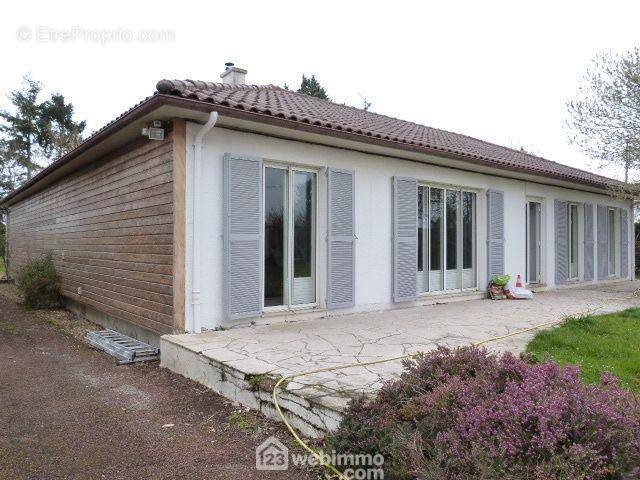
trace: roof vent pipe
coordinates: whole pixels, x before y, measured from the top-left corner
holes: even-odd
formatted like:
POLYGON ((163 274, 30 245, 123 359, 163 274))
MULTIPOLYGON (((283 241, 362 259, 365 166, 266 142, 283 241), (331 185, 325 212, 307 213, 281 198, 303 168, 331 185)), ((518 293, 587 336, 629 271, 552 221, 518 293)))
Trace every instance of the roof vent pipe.
POLYGON ((224 84, 235 85, 245 85, 245 77, 247 73, 246 69, 235 67, 234 63, 230 62, 225 63, 225 68, 224 72, 220 76, 224 84))

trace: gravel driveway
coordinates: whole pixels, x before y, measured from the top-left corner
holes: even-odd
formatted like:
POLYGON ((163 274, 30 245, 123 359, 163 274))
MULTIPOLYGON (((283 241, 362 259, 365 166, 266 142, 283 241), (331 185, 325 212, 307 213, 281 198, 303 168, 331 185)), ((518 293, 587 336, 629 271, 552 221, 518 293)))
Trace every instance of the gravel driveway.
POLYGON ((117 479, 121 478, 258 479, 316 479, 314 473, 293 469, 283 472, 260 472, 255 469, 255 447, 272 434, 288 442, 289 437, 282 427, 253 414, 239 410, 223 398, 188 380, 159 368, 157 364, 116 366, 113 358, 90 348, 77 339, 92 325, 76 320, 66 311, 27 312, 13 301, 13 286, 0 284, 0 479, 117 479))

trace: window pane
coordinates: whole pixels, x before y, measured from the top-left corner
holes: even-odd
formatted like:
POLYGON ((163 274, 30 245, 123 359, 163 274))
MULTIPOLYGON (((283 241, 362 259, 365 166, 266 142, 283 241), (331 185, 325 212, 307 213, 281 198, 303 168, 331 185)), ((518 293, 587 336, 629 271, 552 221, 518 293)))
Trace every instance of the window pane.
POLYGON ((425 232, 424 225, 424 212, 423 203, 424 187, 419 186, 418 189, 418 230, 417 234, 418 250, 418 271, 423 271, 424 269, 423 263, 424 263, 423 241, 425 232))
POLYGON ((286 287, 285 282, 287 253, 286 252, 286 220, 285 209, 287 193, 287 174, 286 170, 274 168, 265 168, 265 264, 264 303, 265 307, 284 305, 287 299, 285 297, 286 287))
POLYGON ((442 267, 442 246, 443 224, 443 189, 429 188, 430 196, 430 270, 440 270, 442 267))
POLYGON ((463 226, 463 269, 469 269, 474 268, 473 261, 474 226, 475 193, 467 192, 463 192, 462 218, 463 226))
POLYGON ((459 192, 448 190, 446 192, 446 266, 447 270, 453 270, 457 268, 457 249, 458 241, 457 234, 458 230, 457 226, 458 216, 457 209, 459 192))
POLYGON ((614 210, 609 210, 609 275, 615 275, 615 214, 614 210))
POLYGON ((294 263, 293 304, 303 304, 315 302, 314 261, 314 222, 313 218, 314 202, 314 174, 310 172, 299 172, 294 172, 294 213, 294 263))
POLYGON ((578 259, 578 236, 577 205, 569 205, 569 278, 576 278, 578 275, 577 267, 578 259))

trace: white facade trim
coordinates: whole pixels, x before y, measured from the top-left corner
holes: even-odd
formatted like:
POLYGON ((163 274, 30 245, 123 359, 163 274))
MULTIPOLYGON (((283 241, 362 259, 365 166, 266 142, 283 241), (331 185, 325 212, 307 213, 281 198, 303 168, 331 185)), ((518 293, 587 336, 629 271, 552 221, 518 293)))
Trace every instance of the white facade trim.
MULTIPOLYGON (((392 298, 392 176, 415 177, 420 184, 451 187, 476 192, 476 271, 479 291, 484 291, 487 265, 486 246, 486 190, 491 189, 503 191, 505 206, 505 272, 513 276, 525 273, 526 267, 524 204, 530 199, 541 202, 541 234, 542 240, 541 283, 554 288, 554 249, 553 206, 555 197, 578 204, 590 203, 629 209, 629 204, 600 194, 468 171, 333 147, 232 130, 220 126, 209 132, 203 140, 203 152, 198 199, 193 200, 193 182, 187 184, 187 293, 191 292, 190 272, 196 261, 202 273, 199 322, 203 329, 211 329, 221 325, 228 326, 223 316, 223 228, 222 223, 223 157, 226 152, 261 157, 267 162, 305 167, 316 171, 317 200, 316 269, 318 304, 309 308, 266 313, 252 321, 277 321, 398 308, 434 302, 433 294, 422 296, 414 302, 393 303, 392 298), (355 230, 357 234, 356 249, 355 306, 329 312, 325 310, 326 286, 326 169, 330 167, 355 171, 355 230), (198 258, 194 258, 193 242, 194 200, 202 207, 200 225, 203 242, 198 258)), ((187 145, 192 145, 200 125, 189 122, 187 126, 187 145)), ((187 179, 194 177, 190 173, 194 167, 194 147, 187 150, 187 179)), ((629 230, 630 237, 629 272, 633 276, 633 224, 631 218, 629 230)), ((581 230, 579 238, 579 249, 583 253, 583 234, 581 230)), ((187 316, 194 314, 187 296, 187 316)), ((579 225, 583 223, 581 209, 578 214, 579 225)), ((579 273, 584 270, 579 259, 579 273)), ((450 292, 444 292, 443 297, 451 296, 450 292)))

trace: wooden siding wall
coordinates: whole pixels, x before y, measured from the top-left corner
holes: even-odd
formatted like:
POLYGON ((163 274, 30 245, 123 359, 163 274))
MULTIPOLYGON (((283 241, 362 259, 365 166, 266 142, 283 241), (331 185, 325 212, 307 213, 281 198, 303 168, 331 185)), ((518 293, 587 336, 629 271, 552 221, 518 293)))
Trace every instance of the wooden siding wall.
POLYGON ((175 323, 173 312, 173 140, 171 132, 164 141, 138 140, 60 180, 56 183, 10 207, 9 250, 11 273, 14 277, 27 260, 47 251, 53 252, 64 295, 82 304, 86 304, 117 319, 125 321, 159 334, 171 333, 184 327, 175 323))

